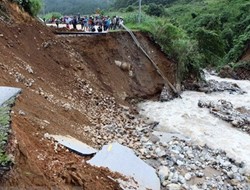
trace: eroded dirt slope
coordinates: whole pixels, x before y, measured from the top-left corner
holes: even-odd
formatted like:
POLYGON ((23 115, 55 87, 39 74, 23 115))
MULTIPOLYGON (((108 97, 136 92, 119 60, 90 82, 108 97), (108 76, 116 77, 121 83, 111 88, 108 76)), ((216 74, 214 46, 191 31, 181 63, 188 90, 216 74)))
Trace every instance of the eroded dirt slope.
MULTIPOLYGON (((86 189, 119 189, 118 185, 107 176, 115 176, 107 170, 92 167, 84 163, 87 159, 60 147, 56 148, 54 143, 43 136, 47 133, 52 134, 70 135, 92 146, 96 145, 89 134, 85 132, 84 127, 98 124, 111 122, 119 116, 118 110, 125 106, 129 106, 129 102, 134 99, 152 97, 156 97, 162 89, 163 82, 151 64, 135 45, 127 33, 114 33, 100 36, 59 37, 54 35, 52 29, 48 28, 32 19, 27 15, 22 13, 17 6, 7 4, 5 1, 1 1, 1 6, 5 8, 4 12, 9 17, 1 17, 0 24, 0 85, 18 87, 23 89, 22 94, 18 97, 12 113, 12 130, 8 152, 14 155, 14 165, 12 169, 0 182, 1 187, 33 187, 37 186, 66 188, 79 187, 86 189), (125 62, 131 65, 130 71, 122 69, 116 65, 115 61, 125 62)), ((146 35, 138 33, 137 36, 142 44, 172 83, 175 83, 175 64, 170 62, 160 50, 146 35)))

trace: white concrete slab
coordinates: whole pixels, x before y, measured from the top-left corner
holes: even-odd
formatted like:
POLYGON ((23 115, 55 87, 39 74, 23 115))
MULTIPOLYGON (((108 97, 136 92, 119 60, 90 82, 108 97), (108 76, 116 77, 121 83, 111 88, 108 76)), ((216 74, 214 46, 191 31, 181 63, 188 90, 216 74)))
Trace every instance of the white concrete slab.
POLYGON ((21 92, 21 89, 20 88, 8 87, 4 86, 0 86, 0 106, 5 102, 11 98, 15 96, 21 92))
POLYGON ((101 151, 98 152, 92 159, 88 161, 88 163, 94 166, 102 167, 106 167, 110 169, 110 170, 114 172, 118 172, 126 176, 131 178, 132 177, 138 184, 140 190, 147 189, 156 190, 160 190, 160 181, 156 174, 156 173, 155 169, 154 169, 139 158, 136 156, 132 150, 126 147, 121 145, 118 143, 112 143, 114 144, 106 145, 104 146, 101 151))
POLYGON ((47 134, 46 137, 48 138, 52 138, 60 144, 66 147, 83 155, 88 155, 95 154, 98 150, 95 149, 80 141, 68 135, 68 136, 55 135, 51 135, 47 134))

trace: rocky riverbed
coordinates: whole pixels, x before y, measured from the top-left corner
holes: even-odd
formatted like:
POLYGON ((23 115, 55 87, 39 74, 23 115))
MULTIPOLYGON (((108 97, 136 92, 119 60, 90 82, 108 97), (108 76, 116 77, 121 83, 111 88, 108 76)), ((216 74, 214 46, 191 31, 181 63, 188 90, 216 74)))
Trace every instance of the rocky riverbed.
POLYGON ((220 189, 249 189, 248 179, 245 175, 244 164, 243 162, 239 162, 227 156, 226 152, 218 149, 212 149, 207 146, 199 146, 190 141, 183 140, 174 136, 169 141, 163 142, 157 136, 153 134, 153 129, 159 123, 151 123, 145 124, 138 118, 134 118, 130 124, 126 124, 122 126, 122 123, 119 123, 111 125, 107 125, 93 130, 93 126, 84 128, 86 131, 93 134, 92 140, 101 146, 101 145, 116 141, 133 149, 137 154, 140 157, 156 169, 161 180, 162 188, 174 189, 213 189, 211 188, 220 189))
POLYGON ((250 85, 249 81, 241 81, 237 82, 232 80, 224 81, 208 74, 206 86, 200 87, 201 92, 187 91, 182 94, 183 99, 176 99, 169 102, 146 102, 139 105, 140 113, 149 118, 151 122, 158 122, 158 126, 156 126, 157 134, 178 134, 178 138, 172 138, 164 142, 164 138, 160 140, 149 135, 147 138, 142 137, 143 144, 142 155, 147 158, 148 162, 156 168, 160 177, 163 189, 242 189, 250 189, 249 178, 250 150, 249 152, 250 139, 249 135, 241 132, 237 129, 248 132, 249 124, 249 112, 250 100, 248 95, 250 85), (222 120, 229 122, 237 128, 234 129, 228 124, 222 120), (210 110, 202 109, 198 107, 206 107, 210 110), (214 114, 209 115, 209 112, 214 114))

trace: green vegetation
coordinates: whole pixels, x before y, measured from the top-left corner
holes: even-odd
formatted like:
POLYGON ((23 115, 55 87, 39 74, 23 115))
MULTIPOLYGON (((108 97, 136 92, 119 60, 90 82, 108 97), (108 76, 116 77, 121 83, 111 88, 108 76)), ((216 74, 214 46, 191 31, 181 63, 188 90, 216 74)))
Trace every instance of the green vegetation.
POLYGON ((37 16, 37 15, 40 11, 42 7, 42 1, 40 0, 11 0, 12 2, 16 2, 18 4, 27 12, 32 16, 37 16))
POLYGON ((164 11, 164 7, 162 5, 158 5, 154 3, 151 3, 146 10, 146 14, 147 14, 151 16, 157 16, 159 17, 163 15, 164 11))
POLYGON ((48 20, 52 18, 57 18, 58 19, 62 17, 63 15, 61 13, 57 12, 52 12, 50 13, 49 13, 45 15, 43 15, 43 18, 45 18, 45 20, 48 20))
MULTIPOLYGON (((138 29, 144 31, 149 32, 165 53, 172 59, 178 62, 180 71, 180 78, 185 78, 187 73, 198 74, 199 69, 210 66, 217 68, 232 62, 237 63, 245 51, 248 43, 250 43, 250 2, 247 0, 223 0, 219 1, 213 0, 174 0, 170 1, 152 0, 146 0, 142 1, 143 4, 142 23, 138 25, 138 2, 121 0, 115 0, 114 6, 120 11, 114 15, 121 15, 124 19, 127 26, 133 29, 138 29), (126 11, 126 6, 132 6, 135 11, 126 11)), ((250 65, 248 61, 244 66, 250 65)))
POLYGON ((236 64, 231 64, 231 66, 233 69, 242 68, 250 70, 250 61, 240 61, 236 64))
POLYGON ((14 98, 12 98, 3 105, 0 108, 0 167, 3 166, 7 166, 11 161, 7 154, 5 152, 5 147, 8 139, 10 120, 10 114, 11 108, 13 104, 14 100, 14 98))
POLYGON ((64 15, 78 15, 76 14, 86 15, 95 13, 95 12, 98 8, 102 10, 105 9, 107 9, 109 5, 114 1, 110 0, 52 0, 54 1, 48 0, 43 0, 44 4, 43 10, 42 14, 46 14, 52 12, 59 12, 64 15))

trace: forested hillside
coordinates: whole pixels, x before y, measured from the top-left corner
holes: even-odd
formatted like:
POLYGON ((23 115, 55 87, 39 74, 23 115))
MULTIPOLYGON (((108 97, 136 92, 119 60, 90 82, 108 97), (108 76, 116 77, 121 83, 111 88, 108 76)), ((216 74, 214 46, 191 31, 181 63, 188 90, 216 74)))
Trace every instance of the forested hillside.
POLYGON ((138 9, 139 1, 129 0, 78 0, 70 1, 56 0, 52 3, 48 0, 44 0, 45 13, 52 12, 59 12, 64 15, 67 14, 93 14, 98 7, 103 14, 112 16, 117 15, 124 17, 125 23, 130 28, 149 32, 157 43, 161 46, 163 51, 172 59, 179 63, 180 73, 181 77, 190 72, 199 73, 200 68, 211 66, 219 69, 229 63, 234 68, 239 66, 243 66, 249 69, 249 62, 244 59, 244 62, 241 61, 245 53, 250 42, 250 4, 249 0, 219 0, 221 1, 213 0, 141 0, 142 8, 141 23, 138 25, 138 9))
POLYGON ((79 14, 77 13, 84 14, 92 14, 97 9, 106 9, 112 2, 112 0, 68 0, 52 0, 54 1, 48 0, 43 0, 44 4, 44 13, 53 12, 59 12, 64 15, 67 14, 79 14))
MULTIPOLYGON (((138 1, 130 0, 116 0, 114 4, 114 7, 119 8, 124 8, 130 5, 137 5, 138 3, 138 1)), ((152 3, 165 5, 173 3, 174 2, 178 0, 143 0, 142 3, 144 4, 148 4, 152 3)))
POLYGON ((129 27, 136 28, 150 32, 155 40, 159 43, 167 55, 178 62, 184 71, 198 71, 200 68, 210 66, 220 68, 224 65, 229 63, 235 67, 238 65, 243 65, 249 68, 249 62, 237 64, 241 59, 247 49, 250 38, 250 2, 247 0, 223 0, 219 1, 213 0, 178 0, 164 1, 158 0, 142 1, 142 13, 141 24, 138 26, 138 2, 121 0, 116 0, 114 6, 120 14, 125 18, 126 23, 129 27))

